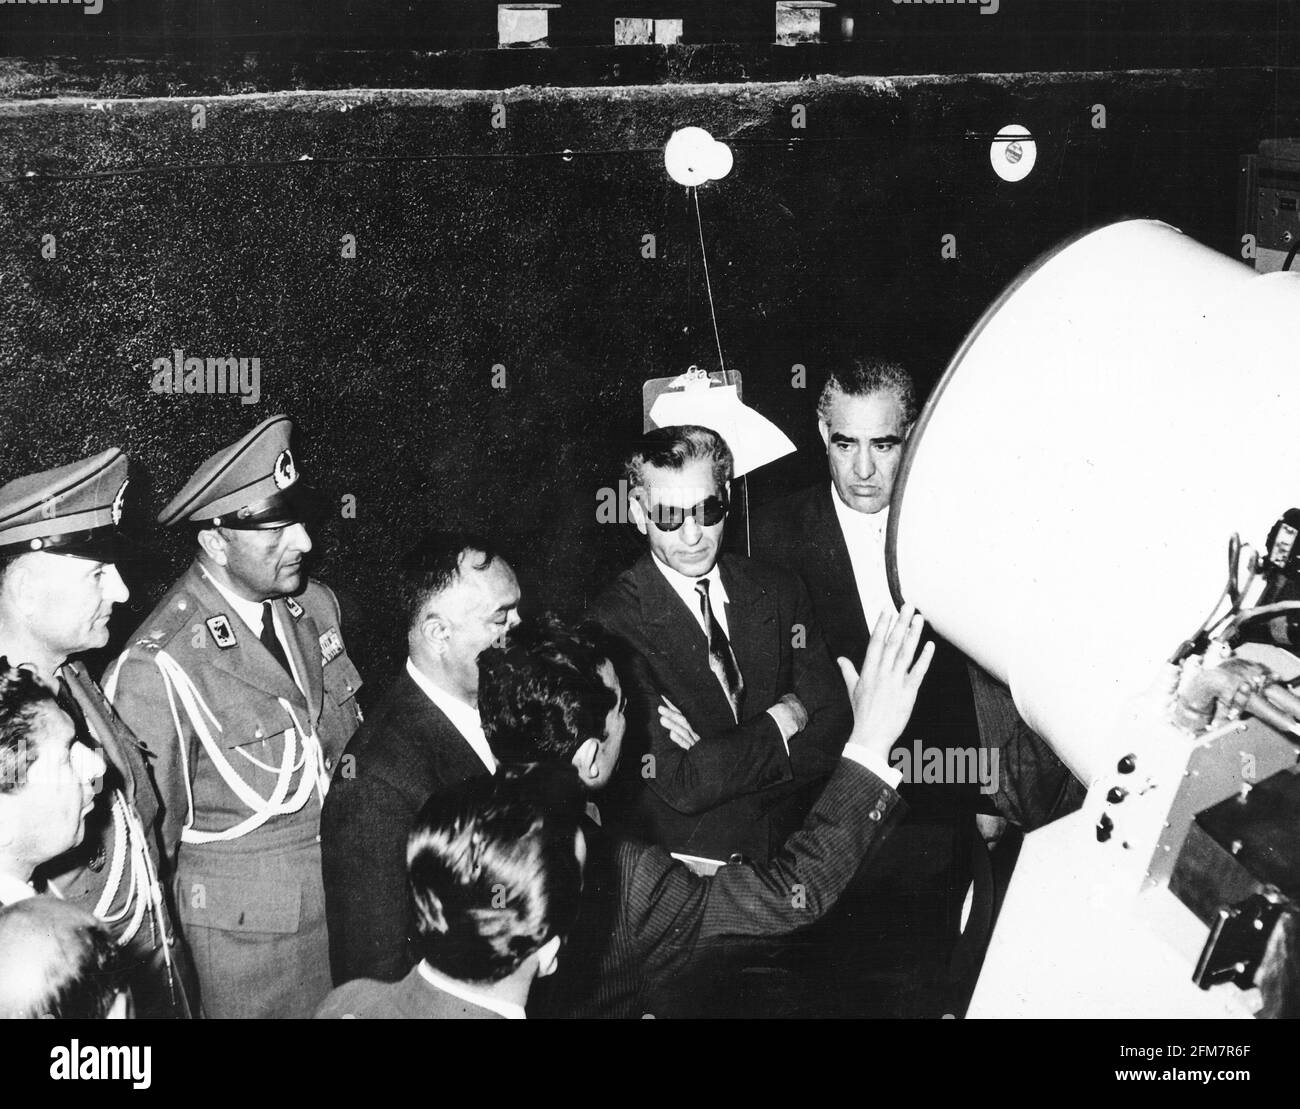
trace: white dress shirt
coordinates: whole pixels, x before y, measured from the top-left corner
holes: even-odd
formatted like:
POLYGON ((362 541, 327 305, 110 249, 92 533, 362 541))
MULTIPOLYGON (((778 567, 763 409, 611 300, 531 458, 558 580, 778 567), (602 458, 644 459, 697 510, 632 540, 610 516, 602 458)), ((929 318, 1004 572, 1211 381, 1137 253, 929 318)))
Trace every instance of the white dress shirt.
POLYGON ((730 640, 730 629, 726 610, 729 599, 721 579, 717 563, 705 574, 698 577, 688 577, 664 563, 652 552, 653 561, 674 591, 682 599, 700 627, 708 635, 696 585, 701 579, 709 582, 709 599, 716 621, 730 640))
POLYGON ((885 757, 859 744, 847 743, 842 751, 843 757, 850 759, 873 773, 893 789, 897 790, 902 778, 902 770, 890 765, 885 757))
POLYGON ((30 883, 10 874, 0 872, 0 905, 11 905, 37 896, 37 892, 30 883))
POLYGON ((890 615, 897 613, 888 585, 885 558, 885 541, 889 515, 889 506, 874 514, 861 513, 844 504, 832 484, 831 497, 840 527, 845 539, 860 600, 869 631, 874 633, 876 624, 882 611, 890 615))
POLYGON ((517 1004, 478 990, 470 985, 448 977, 429 965, 425 960, 418 965, 419 973, 429 984, 470 1004, 493 1011, 508 1019, 526 1019, 525 1010, 517 1004))
MULTIPOLYGON (((673 589, 682 599, 707 635, 704 619, 695 586, 700 579, 710 580, 709 594, 715 617, 725 633, 730 635, 725 613, 726 604, 729 600, 721 580, 717 564, 706 574, 696 578, 687 577, 662 562, 651 553, 655 564, 673 589)), ((889 786, 896 789, 902 777, 901 771, 889 765, 885 758, 858 744, 846 744, 843 754, 878 776, 889 786)), ((882 517, 880 545, 880 576, 884 579, 883 521, 887 519, 887 509, 878 515, 882 517)), ((873 519, 843 507, 832 489, 832 494, 837 506, 854 516, 862 516, 867 520, 873 519)), ((782 730, 782 739, 788 756, 789 750, 789 739, 782 730)), ((886 582, 885 597, 889 596, 886 582)), ((855 562, 855 577, 858 569, 855 562)))
POLYGON ((485 737, 477 707, 470 705, 439 687, 407 657, 407 672, 434 704, 450 721, 483 763, 489 774, 495 774, 497 767, 497 762, 485 737))
MULTIPOLYGON (((241 597, 225 587, 212 576, 204 566, 200 565, 201 572, 234 610, 236 614, 254 636, 260 640, 264 622, 262 602, 254 601, 241 597)), ((306 688, 298 669, 283 630, 276 619, 274 623, 274 631, 291 669, 291 677, 305 696, 306 688)))
MULTIPOLYGON (((709 582, 709 600, 716 621, 730 641, 730 632, 726 609, 730 600, 721 579, 717 563, 706 573, 697 577, 687 577, 664 563, 652 552, 652 560, 674 591, 684 602, 707 638, 708 633, 700 597, 696 589, 697 582, 704 580, 709 582)), ((767 711, 778 725, 785 751, 788 757, 790 739, 770 707, 767 711)))

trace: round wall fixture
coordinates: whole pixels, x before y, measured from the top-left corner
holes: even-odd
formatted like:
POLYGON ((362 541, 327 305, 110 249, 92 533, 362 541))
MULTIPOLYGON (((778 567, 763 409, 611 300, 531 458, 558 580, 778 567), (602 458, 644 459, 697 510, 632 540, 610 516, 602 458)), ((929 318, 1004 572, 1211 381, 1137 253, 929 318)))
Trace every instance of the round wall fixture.
POLYGON ((1026 178, 1032 170, 1036 161, 1036 144, 1029 130, 1018 124, 1010 124, 1002 127, 994 137, 989 153, 990 161, 995 172, 1001 179, 1010 182, 1017 182, 1026 178))
POLYGON ((670 177, 679 184, 689 187, 697 186, 711 180, 720 180, 730 172, 733 164, 733 153, 727 145, 714 139, 706 130, 696 127, 687 127, 675 131, 669 139, 664 152, 665 166, 670 177))

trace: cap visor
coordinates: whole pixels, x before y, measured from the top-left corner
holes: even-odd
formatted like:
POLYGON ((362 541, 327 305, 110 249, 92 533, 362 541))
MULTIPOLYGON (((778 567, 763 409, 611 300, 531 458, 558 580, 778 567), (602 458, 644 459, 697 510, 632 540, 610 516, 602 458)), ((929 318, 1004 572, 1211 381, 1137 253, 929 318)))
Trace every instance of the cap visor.
MULTIPOLYGON (((229 514, 221 517, 221 526, 239 530, 266 530, 293 525, 297 523, 312 524, 323 518, 328 508, 328 502, 324 495, 298 482, 286 490, 280 491, 260 504, 248 515, 229 514)), ((200 526, 210 526, 201 522, 200 526)))
POLYGON ((129 557, 135 545, 120 533, 112 533, 50 546, 43 549, 48 553, 66 555, 107 563, 115 563, 125 557, 129 557))

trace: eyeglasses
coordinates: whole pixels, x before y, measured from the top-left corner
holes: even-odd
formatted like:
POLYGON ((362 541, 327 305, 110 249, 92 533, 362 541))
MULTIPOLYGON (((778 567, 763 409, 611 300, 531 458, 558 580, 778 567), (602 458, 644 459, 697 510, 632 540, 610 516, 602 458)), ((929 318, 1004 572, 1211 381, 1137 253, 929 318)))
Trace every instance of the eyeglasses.
POLYGON ((705 527, 716 525, 726 518, 729 508, 727 500, 724 496, 712 495, 686 509, 680 506, 664 505, 653 506, 646 513, 659 531, 672 532, 680 529, 688 516, 694 518, 698 525, 705 527))

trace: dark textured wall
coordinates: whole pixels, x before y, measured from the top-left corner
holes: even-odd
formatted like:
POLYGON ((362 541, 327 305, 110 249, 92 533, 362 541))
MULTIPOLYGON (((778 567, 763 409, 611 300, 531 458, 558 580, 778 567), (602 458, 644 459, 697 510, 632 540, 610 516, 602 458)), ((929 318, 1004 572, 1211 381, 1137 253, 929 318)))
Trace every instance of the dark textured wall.
POLYGON ((299 467, 334 498, 355 497, 355 520, 338 515, 321 539, 318 575, 353 600, 356 653, 378 675, 391 667, 402 642, 388 599, 395 558, 422 529, 435 523, 477 528, 501 539, 535 603, 575 610, 637 550, 629 528, 596 524, 596 490, 614 481, 621 441, 639 428, 641 380, 715 362, 689 196, 663 173, 661 146, 676 126, 702 125, 737 150, 732 176, 699 194, 727 364, 744 372, 747 398, 806 449, 750 481, 755 501, 822 475, 812 416, 814 390, 791 389, 791 364, 807 365, 812 385, 831 354, 858 348, 902 355, 927 387, 982 309, 1028 261, 1072 232, 1126 215, 1160 216, 1219 249, 1236 252, 1239 162, 1262 138, 1299 131, 1295 76, 1245 70, 1036 76, 822 79, 800 83, 487 92, 351 91, 177 99, 0 102, 0 375, 0 480, 120 444, 134 459, 135 514, 153 552, 130 567, 135 594, 116 629, 128 635, 187 554, 148 522, 204 456, 278 410, 300 422, 299 467), (180 347, 189 355, 259 357, 262 397, 255 407, 231 398, 150 393, 151 361, 180 347), (1022 122, 1039 137, 1039 168, 1021 185, 1000 183, 988 167, 989 136, 1006 122, 1022 122), (507 128, 490 128, 491 104, 506 102, 507 128), (958 259, 940 258, 942 235, 956 235, 958 259), (791 130, 793 104, 806 106, 807 129, 791 130), (1107 129, 1090 127, 1095 103, 1106 105, 1107 129), (645 233, 657 236, 657 259, 641 257, 645 233), (345 234, 357 236, 357 258, 340 257, 345 234), (206 128, 191 128, 193 104, 206 106, 206 128), (492 388, 495 364, 506 367, 506 389, 492 388), (55 236, 56 257, 42 257, 42 236, 55 236))

